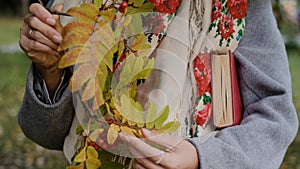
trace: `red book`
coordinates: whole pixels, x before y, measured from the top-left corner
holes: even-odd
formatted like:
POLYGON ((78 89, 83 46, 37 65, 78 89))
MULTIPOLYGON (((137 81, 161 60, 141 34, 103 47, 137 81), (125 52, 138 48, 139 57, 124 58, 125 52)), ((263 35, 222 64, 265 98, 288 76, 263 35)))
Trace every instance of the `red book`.
POLYGON ((229 50, 228 54, 222 55, 216 54, 212 55, 212 91, 213 109, 213 113, 214 125, 218 128, 222 128, 239 124, 242 118, 242 104, 237 73, 234 55, 229 50))

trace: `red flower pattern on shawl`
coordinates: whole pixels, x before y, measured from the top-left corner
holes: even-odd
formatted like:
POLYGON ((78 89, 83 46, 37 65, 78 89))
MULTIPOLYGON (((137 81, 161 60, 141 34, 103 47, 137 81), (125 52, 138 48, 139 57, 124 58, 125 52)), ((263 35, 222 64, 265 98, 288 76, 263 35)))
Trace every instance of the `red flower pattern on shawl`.
POLYGON ((221 2, 218 0, 213 0, 212 5, 212 22, 216 21, 216 20, 222 16, 222 11, 221 13, 222 9, 222 2, 221 2))
POLYGON ((203 126, 206 122, 210 115, 211 105, 211 103, 209 103, 205 105, 205 108, 197 112, 194 116, 195 121, 198 125, 203 126))
POLYGON ((148 0, 148 1, 153 3, 157 12, 164 13, 175 13, 180 3, 180 0, 148 0))
POLYGON ((166 26, 164 23, 165 21, 163 17, 161 17, 165 14, 154 13, 152 13, 144 17, 143 18, 143 24, 147 27, 147 31, 151 32, 149 33, 154 33, 157 37, 157 35, 165 30, 166 26))
POLYGON ((247 6, 248 5, 247 2, 249 1, 245 0, 228 0, 227 5, 228 8, 233 19, 240 19, 245 17, 246 16, 247 6))
POLYGON ((234 27, 234 23, 232 18, 228 15, 223 15, 221 19, 220 27, 220 31, 221 37, 225 39, 225 40, 227 39, 235 32, 234 27))

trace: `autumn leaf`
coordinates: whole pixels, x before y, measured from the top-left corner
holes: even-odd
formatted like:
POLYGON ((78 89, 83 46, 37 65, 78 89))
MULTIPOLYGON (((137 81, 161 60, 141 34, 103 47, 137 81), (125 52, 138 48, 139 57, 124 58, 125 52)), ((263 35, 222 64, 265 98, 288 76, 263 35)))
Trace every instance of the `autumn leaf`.
POLYGON ((116 125, 112 124, 111 124, 108 130, 107 136, 107 140, 108 144, 112 145, 112 143, 113 145, 118 137, 118 132, 120 131, 120 127, 116 125))
POLYGON ((87 149, 87 159, 97 159, 98 157, 98 153, 95 149, 94 147, 90 146, 88 146, 87 149))
POLYGON ((80 90, 85 83, 92 78, 95 78, 92 76, 96 76, 93 74, 97 73, 91 68, 90 64, 85 63, 80 65, 74 70, 74 71, 73 75, 71 79, 72 87, 72 91, 76 91, 80 90))
POLYGON ((147 129, 151 129, 155 127, 154 126, 157 114, 157 108, 155 104, 154 103, 150 103, 150 106, 149 104, 147 113, 146 122, 146 127, 147 129))
POLYGON ((80 55, 81 54, 83 50, 87 50, 84 48, 76 48, 66 52, 60 60, 59 63, 59 68, 61 69, 72 66, 76 64, 85 63, 90 61, 90 59, 89 57, 80 57, 80 55), (80 58, 79 60, 79 56, 80 58))
POLYGON ((88 158, 85 162, 86 165, 86 169, 99 169, 99 168, 101 165, 101 161, 99 159, 93 158, 88 158))
POLYGON ((167 119, 168 118, 170 109, 168 105, 164 107, 164 108, 159 115, 155 121, 155 128, 156 128, 160 129, 163 125, 167 119))
POLYGON ((126 133, 126 134, 134 136, 136 132, 136 130, 128 127, 126 126, 121 126, 121 128, 120 128, 122 132, 126 133))
POLYGON ((86 147, 85 147, 81 149, 79 153, 75 156, 74 161, 75 162, 84 162, 86 159, 86 147))
POLYGON ((168 123, 161 128, 163 129, 157 130, 157 131, 161 133, 171 133, 177 131, 181 124, 179 121, 172 121, 168 123))
POLYGON ((98 9, 94 4, 88 3, 83 3, 79 6, 81 7, 75 7, 71 8, 67 11, 67 15, 68 14, 74 17, 83 22, 95 22, 96 18, 99 14, 99 10, 98 9))
POLYGON ((84 169, 84 163, 83 162, 78 165, 74 166, 69 166, 65 169, 84 169))
POLYGON ((104 129, 103 128, 99 128, 99 129, 94 130, 96 131, 91 132, 91 135, 90 133, 89 137, 93 142, 96 142, 97 138, 99 137, 102 132, 103 134, 104 129))

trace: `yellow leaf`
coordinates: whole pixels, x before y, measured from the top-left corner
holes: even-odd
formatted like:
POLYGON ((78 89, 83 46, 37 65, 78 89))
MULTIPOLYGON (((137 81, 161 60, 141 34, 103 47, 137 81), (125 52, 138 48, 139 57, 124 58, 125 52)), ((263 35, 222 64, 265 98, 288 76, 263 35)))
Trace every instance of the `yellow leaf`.
POLYGON ((86 167, 88 169, 99 169, 99 168, 101 165, 101 161, 98 159, 93 158, 89 158, 85 161, 86 167))
POLYGON ((115 109, 113 110, 114 114, 114 118, 117 120, 121 120, 122 118, 119 112, 115 109))
POLYGON ((109 50, 114 46, 117 44, 115 40, 115 36, 111 26, 110 24, 106 24, 106 25, 98 29, 95 33, 95 39, 96 37, 95 41, 98 42, 99 42, 105 47, 109 50))
POLYGON ((86 43, 89 40, 90 36, 83 35, 83 34, 70 33, 68 34, 64 37, 63 38, 63 39, 60 45, 59 46, 58 51, 66 51, 68 49, 75 47, 83 47, 86 43))
POLYGON ((129 135, 130 135, 134 136, 135 134, 133 133, 137 132, 133 129, 126 126, 121 126, 121 131, 129 135))
POLYGON ((97 129, 90 134, 89 136, 90 140, 93 140, 91 141, 96 142, 97 139, 104 130, 103 128, 98 128, 100 129, 97 129))
POLYGON ((86 101, 94 97, 95 95, 95 79, 93 78, 91 78, 87 83, 82 93, 82 101, 86 101))
POLYGON ((92 24, 78 21, 74 21, 69 23, 63 28, 62 35, 63 37, 69 33, 72 32, 72 33, 88 35, 91 36, 94 31, 93 24, 92 24))
POLYGON ((125 119, 127 119, 129 125, 132 126, 136 125, 138 123, 144 123, 144 112, 141 106, 138 102, 136 102, 132 99, 125 95, 122 95, 121 98, 121 105, 116 104, 116 107, 117 109, 123 117, 125 119))
POLYGON ((98 9, 99 8, 102 6, 103 0, 94 0, 95 5, 98 9))
POLYGON ((141 138, 143 138, 144 137, 142 132, 141 129, 139 129, 134 133, 136 137, 141 138))
POLYGON ((94 101, 93 104, 93 111, 97 110, 99 107, 103 105, 105 101, 104 100, 102 90, 101 91, 100 86, 98 80, 97 80, 95 85, 96 85, 95 89, 96 88, 94 101))
POLYGON ((84 169, 84 163, 83 162, 78 165, 76 166, 69 166, 65 169, 84 169))
POLYGON ((87 23, 83 23, 78 21, 73 21, 75 22, 71 22, 64 27, 62 33, 63 40, 62 41, 59 46, 58 51, 64 51, 72 47, 77 46, 84 46, 85 42, 86 43, 93 33, 94 29, 92 25, 87 23))
POLYGON ((151 102, 148 108, 148 110, 146 120, 146 127, 147 129, 151 129, 153 128, 155 123, 153 122, 156 120, 157 112, 157 108, 155 104, 151 102))
POLYGON ((129 120, 127 121, 129 126, 135 126, 137 123, 133 121, 129 120))
POLYGON ((80 47, 76 48, 75 48, 66 52, 62 57, 59 62, 59 68, 61 69, 72 66, 79 63, 84 63, 89 61, 89 57, 79 57, 83 48, 78 48, 80 47))
POLYGON ((168 105, 164 107, 164 108, 159 115, 155 122, 155 128, 160 129, 163 125, 167 119, 168 118, 170 109, 168 105))
POLYGON ((124 52, 125 47, 124 42, 125 41, 121 41, 120 40, 119 44, 118 48, 119 46, 118 53, 118 57, 117 61, 118 63, 120 59, 124 52))
POLYGON ((118 136, 118 132, 120 131, 120 127, 116 125, 112 124, 111 124, 108 130, 107 137, 107 141, 109 145, 110 143, 110 145, 114 144, 118 136))
POLYGON ((181 124, 179 121, 172 121, 170 122, 165 125, 164 125, 162 129, 158 130, 159 133, 171 133, 177 131, 181 124))
POLYGON ((97 7, 93 4, 89 3, 82 3, 80 7, 75 7, 71 8, 66 12, 70 15, 77 18, 78 20, 86 22, 95 22, 97 19, 98 14, 99 16, 99 11, 97 7))
POLYGON ((80 90, 87 81, 92 78, 94 73, 95 73, 93 69, 92 69, 90 64, 85 63, 80 65, 74 70, 74 71, 73 75, 71 79, 72 87, 72 91, 76 91, 80 90))
POLYGON ((74 161, 75 162, 84 162, 86 159, 86 147, 85 147, 81 149, 79 153, 75 156, 74 161))
POLYGON ((95 149, 94 147, 90 146, 88 146, 87 149, 87 158, 90 159, 97 159, 98 157, 98 153, 95 149))
POLYGON ((142 47, 143 49, 143 47, 147 41, 146 36, 143 34, 135 36, 135 38, 131 45, 131 49, 132 49, 136 51, 140 50, 142 47))
POLYGON ((108 10, 104 10, 100 11, 101 18, 106 21, 109 22, 113 21, 116 15, 116 11, 117 12, 115 8, 109 8, 108 10))

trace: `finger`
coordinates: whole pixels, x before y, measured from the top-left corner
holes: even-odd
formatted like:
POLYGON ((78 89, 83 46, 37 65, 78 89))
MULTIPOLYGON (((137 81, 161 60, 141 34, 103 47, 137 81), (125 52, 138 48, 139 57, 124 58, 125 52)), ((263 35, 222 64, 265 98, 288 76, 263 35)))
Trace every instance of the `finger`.
POLYGON ((61 35, 52 27, 45 23, 38 19, 40 18, 33 16, 28 19, 28 23, 30 27, 40 32, 48 38, 52 40, 53 42, 60 43, 62 39, 61 35))
POLYGON ((163 134, 158 133, 154 131, 151 131, 146 129, 142 129, 142 132, 147 141, 149 141, 155 144, 160 145, 166 148, 166 151, 171 150, 183 140, 184 139, 173 135, 163 134))
POLYGON ((145 169, 142 165, 136 162, 133 164, 133 168, 136 169, 145 169))
POLYGON ((126 134, 121 132, 119 135, 122 140, 127 144, 129 149, 133 154, 134 156, 132 157, 136 158, 140 158, 149 157, 157 156, 160 154, 160 150, 157 149, 151 146, 140 139, 136 137, 126 135, 126 134))
MULTIPOLYGON (((155 168, 158 168, 158 165, 155 163, 161 158, 165 158, 166 155, 167 157, 167 153, 165 153, 158 149, 153 147, 148 144, 144 142, 140 139, 135 137, 129 136, 123 133, 120 133, 121 140, 122 139, 128 146, 128 148, 129 150, 135 159, 148 168, 153 168, 155 165, 155 168)), ((161 161, 160 164, 165 164, 163 161, 164 159, 159 160, 161 161)))
POLYGON ((58 47, 58 45, 51 40, 49 39, 40 32, 35 30, 32 30, 31 36, 30 38, 39 42, 45 45, 50 47, 51 48, 56 51, 58 47))
POLYGON ((140 159, 135 159, 135 161, 134 165, 133 165, 135 169, 163 169, 163 167, 152 162, 145 158, 138 158, 140 159))
MULTIPOLYGON (((60 16, 58 15, 53 15, 56 20, 56 23, 54 27, 57 31, 61 34, 63 27, 61 24, 60 20, 60 16)), ((64 8, 64 4, 60 3, 61 4, 57 4, 53 6, 51 10, 59 12, 62 12, 64 8)))
POLYGON ((59 56, 58 52, 54 50, 48 46, 41 43, 37 41, 33 40, 30 39, 24 36, 22 36, 20 41, 20 45, 23 50, 27 53, 34 51, 36 51, 51 54, 49 55, 59 56))
POLYGON ((35 3, 31 5, 30 4, 29 10, 31 14, 38 17, 42 22, 46 23, 51 26, 54 26, 56 23, 56 18, 46 9, 40 4, 36 3, 35 3))

